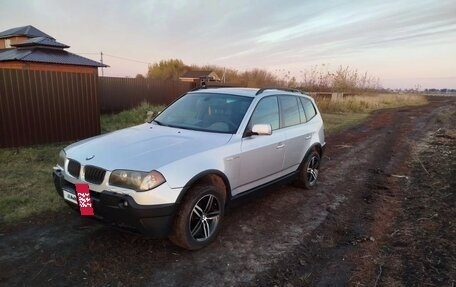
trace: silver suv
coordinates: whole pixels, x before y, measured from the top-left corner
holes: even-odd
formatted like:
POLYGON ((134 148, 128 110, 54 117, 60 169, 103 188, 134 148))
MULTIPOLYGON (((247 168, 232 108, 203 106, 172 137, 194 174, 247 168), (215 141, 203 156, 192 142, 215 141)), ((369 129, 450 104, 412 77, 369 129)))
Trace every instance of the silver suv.
POLYGON ((54 182, 58 192, 71 207, 78 208, 78 201, 75 195, 75 184, 88 184, 95 218, 120 227, 137 231, 157 237, 169 237, 175 244, 187 249, 199 249, 213 241, 218 233, 223 219, 225 208, 236 199, 279 182, 293 180, 302 187, 312 188, 316 183, 325 142, 322 118, 313 99, 297 91, 272 88, 259 89, 241 88, 221 88, 217 89, 203 89, 189 92, 174 102, 150 122, 133 127, 98 136, 72 144, 60 152, 59 161, 54 168, 54 182))

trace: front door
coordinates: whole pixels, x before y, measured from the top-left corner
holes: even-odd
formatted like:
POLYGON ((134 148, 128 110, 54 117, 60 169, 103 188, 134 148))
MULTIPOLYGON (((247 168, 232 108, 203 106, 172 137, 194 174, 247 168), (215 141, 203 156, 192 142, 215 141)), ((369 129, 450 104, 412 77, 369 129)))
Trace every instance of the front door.
POLYGON ((247 136, 243 138, 241 143, 240 166, 240 177, 239 188, 233 189, 233 195, 250 189, 279 177, 282 170, 285 151, 285 132, 279 129, 279 112, 277 96, 270 96, 262 99, 258 104, 253 113, 248 125, 248 129, 252 128, 254 124, 270 124, 272 128, 272 135, 257 135, 247 136))

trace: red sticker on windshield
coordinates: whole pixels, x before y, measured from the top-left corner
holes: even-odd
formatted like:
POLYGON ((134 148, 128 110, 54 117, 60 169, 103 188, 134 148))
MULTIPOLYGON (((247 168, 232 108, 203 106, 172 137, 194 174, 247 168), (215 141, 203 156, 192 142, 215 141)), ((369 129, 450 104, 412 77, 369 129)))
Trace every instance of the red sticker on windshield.
POLYGON ((90 193, 88 184, 75 184, 76 188, 76 192, 81 215, 86 216, 93 216, 94 214, 91 197, 90 198, 90 193))

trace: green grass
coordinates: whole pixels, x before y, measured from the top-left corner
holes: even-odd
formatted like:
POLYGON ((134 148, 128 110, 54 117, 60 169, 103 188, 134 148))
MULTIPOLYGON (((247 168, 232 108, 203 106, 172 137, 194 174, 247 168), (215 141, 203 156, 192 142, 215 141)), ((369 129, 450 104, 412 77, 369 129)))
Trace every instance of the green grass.
POLYGON ((427 103, 426 99, 423 95, 405 94, 373 94, 371 95, 360 95, 334 100, 323 98, 317 99, 317 105, 322 113, 367 113, 376 110, 388 108, 393 108, 403 106, 423 105, 427 103))
POLYGON ((124 128, 144 123, 147 116, 147 112, 150 111, 157 112, 163 110, 166 106, 153 106, 143 101, 138 107, 125 111, 115 114, 107 114, 101 116, 101 132, 103 133, 113 131, 124 128))
POLYGON ((370 112, 375 110, 405 106, 423 105, 427 103, 427 101, 425 97, 421 95, 405 94, 375 94, 371 95, 355 96, 337 100, 323 99, 317 99, 317 103, 323 117, 325 125, 325 131, 327 135, 347 129, 361 122, 366 119, 370 112))
MULTIPOLYGON (((0 175, 0 224, 18 222, 42 213, 61 209, 66 206, 63 201, 56 193, 52 180, 52 168, 56 164, 59 151, 69 143, 63 144, 54 144, 14 149, 0 149, 0 175)), ((414 97, 381 97, 359 98, 346 101, 327 103, 319 103, 325 122, 325 127, 327 135, 350 127, 364 120, 373 109, 386 108, 400 105, 425 104, 424 100, 414 97)), ((103 133, 139 124, 145 121, 147 111, 156 111, 163 110, 163 106, 155 107, 144 103, 134 109, 116 114, 101 116, 101 128, 103 133)))
POLYGON ((322 113, 323 118, 325 127, 325 134, 327 135, 331 134, 347 129, 356 125, 366 119, 370 115, 367 113, 342 113, 334 114, 322 113))
POLYGON ((65 145, 44 145, 27 148, 11 149, 0 149, 0 173, 2 176, 0 178, 0 224, 3 222, 13 222, 47 211, 56 210, 65 205, 58 197, 53 186, 52 177, 52 168, 57 161, 59 151, 65 145))

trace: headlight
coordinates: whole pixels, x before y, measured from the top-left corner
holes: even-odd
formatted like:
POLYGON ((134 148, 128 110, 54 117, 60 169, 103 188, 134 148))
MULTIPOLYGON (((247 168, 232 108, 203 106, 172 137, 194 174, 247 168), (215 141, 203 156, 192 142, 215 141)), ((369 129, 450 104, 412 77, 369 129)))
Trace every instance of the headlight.
POLYGON ((126 188, 133 189, 137 191, 146 191, 154 188, 160 185, 166 181, 162 174, 157 171, 146 172, 125 170, 115 170, 110 174, 109 184, 113 186, 121 187, 126 188))
POLYGON ((59 154, 58 162, 57 164, 64 169, 65 167, 66 154, 64 150, 62 149, 59 154))

